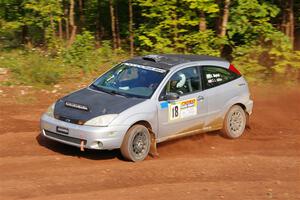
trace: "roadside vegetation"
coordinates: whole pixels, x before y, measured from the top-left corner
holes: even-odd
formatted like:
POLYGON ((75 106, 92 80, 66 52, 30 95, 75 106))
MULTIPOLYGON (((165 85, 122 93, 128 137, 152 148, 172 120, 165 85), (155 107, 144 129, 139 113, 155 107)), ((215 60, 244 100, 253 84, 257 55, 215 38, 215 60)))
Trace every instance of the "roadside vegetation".
POLYGON ((292 0, 277 0, 273 1, 265 0, 168 0, 66 0, 2 0, 0 4, 0 68, 8 68, 14 79, 10 81, 1 83, 2 85, 21 84, 45 87, 64 81, 78 81, 83 78, 95 77, 113 65, 127 58, 137 55, 159 53, 172 53, 201 54, 221 56, 233 62, 236 66, 247 78, 251 82, 270 82, 276 80, 291 83, 300 81, 300 53, 295 46, 300 24, 300 3, 292 0))

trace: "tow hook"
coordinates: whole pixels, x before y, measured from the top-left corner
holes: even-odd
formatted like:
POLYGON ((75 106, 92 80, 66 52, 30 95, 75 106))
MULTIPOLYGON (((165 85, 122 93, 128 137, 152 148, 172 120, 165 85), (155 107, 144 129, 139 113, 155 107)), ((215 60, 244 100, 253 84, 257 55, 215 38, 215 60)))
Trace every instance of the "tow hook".
POLYGON ((80 151, 84 151, 84 140, 81 140, 80 145, 80 151))

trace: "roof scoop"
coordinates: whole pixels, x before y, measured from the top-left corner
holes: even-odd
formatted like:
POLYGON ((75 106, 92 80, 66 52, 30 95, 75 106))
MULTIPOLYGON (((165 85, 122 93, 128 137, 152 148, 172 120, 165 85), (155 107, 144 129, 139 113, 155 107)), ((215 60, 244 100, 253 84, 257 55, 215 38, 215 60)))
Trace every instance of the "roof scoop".
POLYGON ((157 55, 147 55, 142 57, 144 61, 145 60, 146 60, 158 63, 160 61, 162 61, 160 60, 164 57, 163 56, 157 55))

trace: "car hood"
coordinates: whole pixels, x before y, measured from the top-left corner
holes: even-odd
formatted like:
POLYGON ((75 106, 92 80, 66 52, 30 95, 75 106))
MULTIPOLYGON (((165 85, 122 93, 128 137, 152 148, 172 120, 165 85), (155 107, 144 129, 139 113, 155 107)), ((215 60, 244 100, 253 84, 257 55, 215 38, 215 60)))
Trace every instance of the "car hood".
POLYGON ((60 119, 64 121, 76 123, 79 121, 85 122, 93 118, 101 115, 112 114, 118 114, 127 109, 144 101, 146 99, 136 98, 129 98, 122 96, 109 94, 104 92, 98 91, 93 90, 88 88, 85 88, 70 94, 64 97, 57 101, 55 105, 54 114, 55 117, 60 119))

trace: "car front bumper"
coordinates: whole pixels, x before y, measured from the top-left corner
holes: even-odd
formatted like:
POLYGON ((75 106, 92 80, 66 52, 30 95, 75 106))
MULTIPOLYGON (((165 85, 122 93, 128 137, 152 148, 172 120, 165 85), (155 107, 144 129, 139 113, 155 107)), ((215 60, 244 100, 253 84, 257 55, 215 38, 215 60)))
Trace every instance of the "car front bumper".
POLYGON ((56 119, 45 114, 43 114, 40 121, 41 133, 44 137, 66 144, 79 147, 83 144, 83 148, 92 149, 106 149, 108 150, 120 148, 124 137, 129 127, 127 126, 118 126, 96 127, 90 126, 80 125, 69 123, 56 119), (59 132, 57 127, 63 130, 68 130, 68 133, 59 132))

